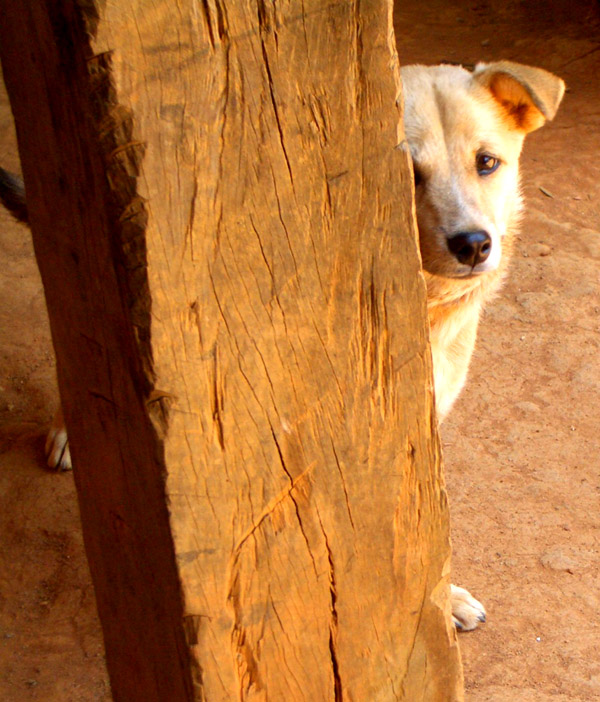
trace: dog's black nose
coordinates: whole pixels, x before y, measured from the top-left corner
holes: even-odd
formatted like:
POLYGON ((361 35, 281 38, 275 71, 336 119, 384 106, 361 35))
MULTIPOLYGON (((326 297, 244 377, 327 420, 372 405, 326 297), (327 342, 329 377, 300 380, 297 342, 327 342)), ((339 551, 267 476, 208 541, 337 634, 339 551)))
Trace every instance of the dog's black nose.
POLYGON ((468 265, 472 268, 486 260, 491 252, 492 242, 490 235, 485 231, 473 231, 471 232, 460 232, 452 236, 447 238, 448 247, 450 251, 456 258, 461 263, 468 265))

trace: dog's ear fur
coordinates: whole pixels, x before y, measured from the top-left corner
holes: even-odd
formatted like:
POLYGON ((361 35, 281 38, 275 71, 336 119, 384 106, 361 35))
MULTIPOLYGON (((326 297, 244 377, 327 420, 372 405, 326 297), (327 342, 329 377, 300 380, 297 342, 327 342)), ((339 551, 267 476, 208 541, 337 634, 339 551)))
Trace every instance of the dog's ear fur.
POLYGON ((565 85, 562 79, 545 70, 508 61, 500 61, 488 64, 481 63, 476 66, 473 75, 475 81, 490 91, 495 99, 501 106, 512 127, 526 133, 533 131, 543 125, 546 120, 553 120, 564 93, 565 85))

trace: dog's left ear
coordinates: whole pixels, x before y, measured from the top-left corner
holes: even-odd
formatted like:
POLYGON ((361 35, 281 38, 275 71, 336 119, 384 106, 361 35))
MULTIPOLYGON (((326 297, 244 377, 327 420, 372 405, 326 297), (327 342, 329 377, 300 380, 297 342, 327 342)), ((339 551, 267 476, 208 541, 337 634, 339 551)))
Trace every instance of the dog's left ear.
POLYGON ((475 81, 489 90, 500 105, 512 127, 527 133, 539 128, 547 121, 554 118, 564 93, 565 85, 562 79, 545 70, 508 61, 500 61, 488 64, 481 63, 476 66, 473 75, 475 81))

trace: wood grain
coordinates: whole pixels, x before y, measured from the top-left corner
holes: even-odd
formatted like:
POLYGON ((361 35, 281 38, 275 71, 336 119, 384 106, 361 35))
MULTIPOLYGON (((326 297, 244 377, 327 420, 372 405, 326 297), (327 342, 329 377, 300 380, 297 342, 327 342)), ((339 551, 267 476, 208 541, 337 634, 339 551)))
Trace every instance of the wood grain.
POLYGON ((59 3, 9 0, 1 30, 3 66, 16 120, 36 251, 45 286, 58 364, 59 384, 72 445, 87 551, 95 584, 115 700, 201 700, 374 702, 463 699, 460 661, 448 603, 448 517, 432 397, 424 286, 419 269, 408 159, 401 128, 400 83, 389 2, 285 2, 208 0, 177 5, 166 1, 59 3))

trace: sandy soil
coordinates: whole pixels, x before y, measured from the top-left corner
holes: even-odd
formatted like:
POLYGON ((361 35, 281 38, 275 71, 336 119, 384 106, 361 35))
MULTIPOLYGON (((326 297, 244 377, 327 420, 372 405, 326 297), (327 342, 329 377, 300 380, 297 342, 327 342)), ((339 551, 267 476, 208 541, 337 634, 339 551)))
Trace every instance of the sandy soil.
MULTIPOLYGON (((422 2, 403 1, 396 17, 402 63, 451 61, 469 63, 503 57, 546 67, 564 77, 570 87, 555 123, 530 136, 523 159, 524 187, 528 211, 517 247, 510 280, 485 317, 468 387, 442 431, 452 509, 455 581, 469 588, 488 605, 489 623, 479 631, 461 636, 468 701, 477 702, 581 702, 600 699, 599 540, 600 516, 600 427, 595 416, 600 405, 600 165, 600 12, 594 0, 579 2, 575 21, 571 2, 506 2, 422 2)), ((72 476, 43 470, 43 438, 56 402, 52 352, 41 287, 28 233, 0 212, 0 534, 0 699, 10 702, 102 702, 110 699, 93 593, 83 551, 72 476)), ((19 170, 9 110, 4 94, 0 96, 0 164, 19 170)))

